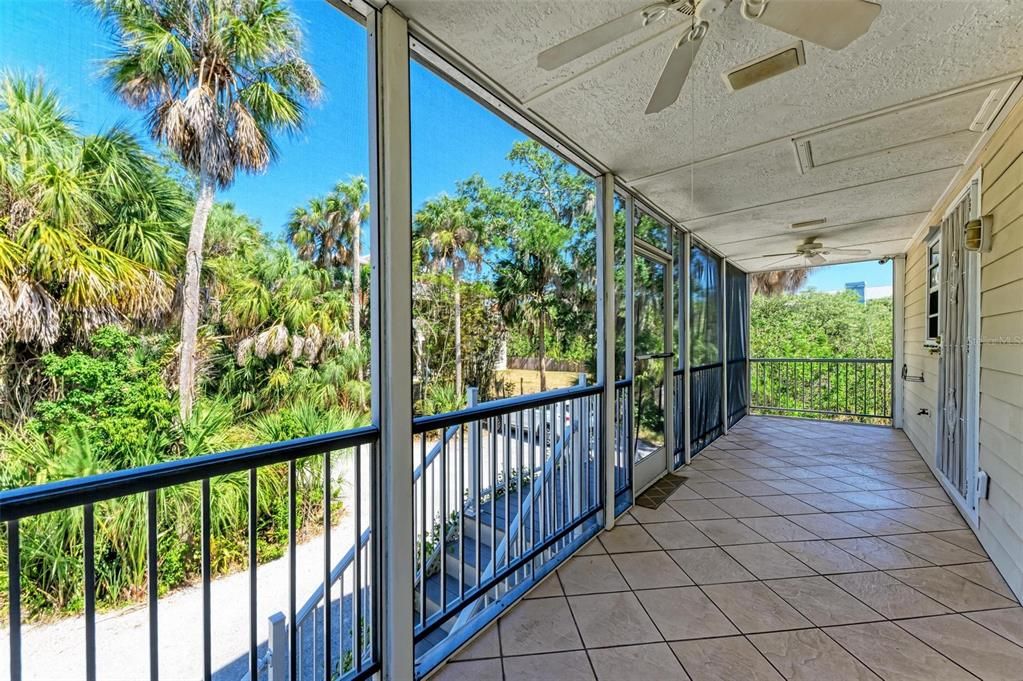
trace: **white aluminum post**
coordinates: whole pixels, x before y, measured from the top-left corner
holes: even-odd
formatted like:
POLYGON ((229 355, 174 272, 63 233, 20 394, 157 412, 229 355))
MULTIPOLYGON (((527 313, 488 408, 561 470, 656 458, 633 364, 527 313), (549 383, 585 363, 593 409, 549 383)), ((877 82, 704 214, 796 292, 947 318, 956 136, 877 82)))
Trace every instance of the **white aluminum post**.
MULTIPOLYGON (((626 216, 625 231, 625 266, 626 270, 625 313, 625 376, 630 382, 634 381, 635 365, 635 348, 634 261, 635 255, 634 238, 635 202, 631 194, 626 194, 625 207, 626 216)), ((623 463, 631 470, 629 482, 634 503, 636 493, 633 458, 635 446, 633 442, 634 427, 627 434, 626 450, 623 463)), ((630 398, 626 407, 626 423, 630 424, 633 416, 632 408, 635 397, 635 385, 631 385, 629 392, 630 398)))
MULTIPOLYGON (((663 387, 665 422, 665 470, 670 471, 675 469, 674 458, 676 434, 674 424, 674 402, 676 398, 674 394, 674 372, 673 351, 674 333, 673 329, 674 313, 673 305, 674 277, 674 261, 673 256, 666 264, 664 282, 662 293, 665 301, 664 310, 664 318, 663 349, 673 354, 660 360, 665 370, 663 387)), ((669 225, 669 250, 673 241, 669 225)))
POLYGON ((892 395, 892 424, 894 428, 903 428, 904 385, 901 376, 901 371, 904 361, 905 303, 904 297, 906 261, 905 256, 900 256, 893 259, 893 332, 892 395))
POLYGON ((720 329, 721 327, 720 349, 722 361, 722 400, 721 404, 722 424, 722 433, 727 434, 729 429, 728 390, 728 364, 729 360, 728 349, 728 276, 727 271, 728 263, 723 257, 720 261, 721 302, 720 329))
POLYGON ((692 242, 690 232, 685 232, 683 239, 683 268, 682 279, 684 283, 681 295, 683 296, 683 310, 684 350, 683 354, 685 403, 683 408, 684 430, 684 460, 687 465, 691 462, 692 456, 691 445, 692 441, 691 406, 692 402, 690 349, 691 349, 691 305, 690 296, 691 280, 690 267, 692 242))
POLYGON ((288 651, 288 639, 286 617, 279 611, 268 617, 268 641, 269 663, 267 671, 267 681, 285 681, 288 676, 288 656, 297 654, 297 651, 288 651))
POLYGON ((599 178, 599 193, 597 223, 600 227, 597 231, 597 293, 597 382, 604 385, 601 413, 598 415, 600 446, 604 461, 604 525, 607 530, 613 528, 615 519, 616 423, 615 394, 616 370, 615 366, 616 352, 616 310, 614 264, 614 177, 608 173, 599 178))
POLYGON ((375 468, 378 482, 374 540, 380 542, 381 557, 377 585, 380 595, 380 617, 382 678, 386 681, 407 681, 414 676, 413 635, 413 497, 412 415, 411 312, 411 240, 409 62, 409 41, 407 20, 388 4, 376 15, 371 15, 367 23, 370 35, 371 82, 370 117, 375 145, 372 155, 372 203, 373 341, 374 417, 381 430, 380 445, 375 468))

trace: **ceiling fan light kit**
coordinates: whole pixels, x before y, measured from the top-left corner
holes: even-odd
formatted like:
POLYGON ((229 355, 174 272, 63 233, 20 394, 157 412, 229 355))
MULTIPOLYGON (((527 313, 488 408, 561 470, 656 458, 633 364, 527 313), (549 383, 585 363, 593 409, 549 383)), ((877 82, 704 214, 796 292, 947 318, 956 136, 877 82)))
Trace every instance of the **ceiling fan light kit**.
MULTIPOLYGON (((734 92, 805 64, 804 41, 835 50, 842 49, 867 32, 882 6, 867 0, 741 0, 741 15, 749 21, 770 27, 800 39, 796 44, 741 66, 725 74, 725 80, 734 92)), ((664 0, 632 11, 541 52, 537 58, 538 66, 546 70, 554 70, 675 13, 685 16, 688 20, 682 23, 682 34, 673 45, 645 111, 649 114, 660 112, 677 101, 704 38, 712 27, 712 21, 721 16, 732 4, 732 0, 664 0)))

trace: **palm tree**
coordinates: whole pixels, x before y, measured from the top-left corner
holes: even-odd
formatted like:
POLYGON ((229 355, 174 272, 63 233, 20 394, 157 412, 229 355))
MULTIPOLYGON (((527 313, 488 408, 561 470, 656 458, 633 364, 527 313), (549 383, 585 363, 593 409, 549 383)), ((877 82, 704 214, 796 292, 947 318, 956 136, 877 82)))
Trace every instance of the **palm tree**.
POLYGON ((442 195, 426 202, 415 215, 414 238, 414 247, 437 273, 450 268, 453 280, 454 347, 455 361, 455 392, 460 395, 463 389, 463 382, 461 281, 467 267, 473 267, 478 272, 482 266, 484 251, 484 236, 479 224, 470 214, 468 200, 464 197, 453 197, 442 195))
POLYGON ((353 345, 361 349, 361 316, 362 300, 361 277, 361 231, 371 211, 367 199, 368 185, 364 177, 355 176, 346 181, 338 182, 326 197, 317 197, 310 200, 307 205, 294 208, 286 226, 287 239, 295 248, 299 257, 324 269, 330 269, 346 265, 351 268, 353 345))
POLYGON ((798 269, 780 270, 765 272, 758 272, 751 275, 750 280, 751 292, 755 295, 773 296, 783 293, 795 293, 804 285, 808 278, 812 268, 802 268, 798 269))
POLYGON ((117 45, 117 53, 106 62, 106 71, 115 92, 129 105, 147 111, 151 136, 175 152, 183 166, 198 177, 198 192, 187 246, 183 287, 179 377, 180 414, 183 421, 190 415, 195 397, 195 355, 200 317, 200 279, 205 231, 217 188, 228 188, 238 171, 264 171, 275 156, 274 132, 295 132, 303 123, 305 101, 319 96, 320 83, 301 55, 301 31, 297 20, 285 0, 91 0, 103 19, 108 22, 117 45))
MULTIPOLYGON (((34 358, 65 338, 83 340, 103 324, 152 325, 164 320, 170 311, 174 293, 171 277, 184 249, 183 223, 188 212, 185 193, 127 131, 117 128, 92 136, 78 135, 54 91, 38 79, 28 79, 9 74, 0 77, 0 355, 8 366, 26 367, 25 358, 34 358)), ((6 419, 17 421, 26 414, 32 397, 24 379, 8 376, 6 369, 0 377, 0 399, 6 419)))

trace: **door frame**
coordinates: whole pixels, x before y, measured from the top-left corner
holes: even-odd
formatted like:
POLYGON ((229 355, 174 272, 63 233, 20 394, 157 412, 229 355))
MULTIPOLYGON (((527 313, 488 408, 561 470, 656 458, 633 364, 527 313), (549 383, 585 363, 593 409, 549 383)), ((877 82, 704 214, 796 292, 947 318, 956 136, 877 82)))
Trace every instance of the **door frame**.
MULTIPOLYGON (((641 256, 664 267, 664 279, 662 295, 664 296, 663 333, 664 356, 660 360, 664 365, 664 416, 665 442, 659 453, 655 452, 640 462, 635 461, 636 442, 632 442, 632 450, 629 455, 633 458, 633 474, 632 478, 634 499, 658 479, 673 469, 672 459, 674 436, 674 427, 673 392, 672 388, 674 361, 672 325, 673 313, 673 265, 672 254, 637 238, 633 238, 632 261, 641 256), (651 478, 643 480, 640 471, 655 463, 659 457, 663 465, 651 478)), ((636 399, 635 372, 636 353, 635 348, 635 331, 633 331, 633 341, 629 350, 629 362, 634 384, 632 410, 636 399)), ((628 314, 634 317, 635 310, 631 300, 628 309, 628 314)), ((635 319, 631 319, 631 324, 635 330, 635 319)))
MULTIPOLYGON (((967 476, 965 499, 946 478, 940 467, 940 461, 943 442, 943 433, 941 423, 936 423, 935 440, 934 467, 937 479, 956 506, 975 530, 979 524, 979 509, 976 484, 979 471, 979 411, 980 391, 979 376, 980 372, 981 274, 981 257, 978 251, 966 251, 965 270, 965 305, 966 335, 968 348, 965 375, 965 393, 963 402, 964 420, 964 455, 966 459, 964 468, 967 476)), ((949 205, 942 217, 942 222, 954 211, 966 197, 970 197, 970 220, 977 219, 983 214, 981 208, 982 186, 982 170, 978 169, 967 184, 949 205)), ((936 415, 943 420, 944 401, 943 387, 939 381, 936 415)), ((941 300, 939 309, 943 309, 946 288, 943 284, 939 289, 941 300)), ((945 356, 942 351, 938 358, 940 377, 945 356)))

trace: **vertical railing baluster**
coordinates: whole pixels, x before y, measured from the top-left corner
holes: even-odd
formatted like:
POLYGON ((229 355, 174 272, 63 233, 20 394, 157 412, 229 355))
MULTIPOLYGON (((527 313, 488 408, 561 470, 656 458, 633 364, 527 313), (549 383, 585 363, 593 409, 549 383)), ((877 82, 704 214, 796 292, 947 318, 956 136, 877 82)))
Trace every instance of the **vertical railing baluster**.
POLYGON ((288 626, 289 648, 289 681, 298 681, 298 664, 300 644, 296 620, 297 602, 297 587, 296 583, 297 561, 296 550, 297 546, 297 524, 296 503, 297 481, 297 461, 293 459, 288 463, 288 626))
POLYGON ((497 454, 498 443, 496 430, 497 424, 495 417, 489 417, 487 423, 489 436, 490 462, 490 514, 491 532, 490 553, 491 577, 497 570, 497 547, 498 543, 496 535, 497 525, 497 467, 498 463, 497 454))
POLYGON ((459 423, 457 433, 457 447, 458 455, 457 460, 458 492, 457 496, 458 512, 458 529, 457 533, 458 549, 458 577, 459 601, 463 600, 465 595, 464 572, 465 568, 464 525, 464 516, 466 506, 464 472, 465 463, 464 438, 464 426, 459 423))
MULTIPOLYGON (((332 526, 331 493, 331 451, 323 453, 323 479, 322 483, 323 503, 324 548, 322 572, 324 605, 323 612, 323 681, 331 681, 332 677, 331 660, 332 656, 331 593, 331 530, 332 526)), ((250 678, 255 679, 257 675, 253 674, 250 678)))
POLYGON ((158 573, 157 494, 155 490, 149 490, 147 494, 147 561, 148 605, 149 676, 151 681, 158 681, 159 675, 158 636, 158 573))
POLYGON ((416 487, 420 497, 419 513, 420 517, 420 536, 419 559, 420 567, 419 571, 420 609, 419 618, 421 627, 425 627, 427 616, 426 589, 426 567, 428 531, 428 521, 426 513, 426 498, 427 488, 426 479, 427 475, 426 466, 426 446, 428 431, 420 434, 420 476, 416 487))
MULTIPOLYGON (((511 538, 509 535, 511 527, 510 522, 510 465, 511 461, 510 454, 510 421, 508 415, 506 414, 497 418, 501 419, 503 434, 503 465, 504 465, 502 477, 504 492, 504 543, 506 548, 504 556, 504 564, 507 566, 511 558, 510 544, 511 538)), ((497 566, 495 565, 495 574, 497 571, 497 566)))
POLYGON ((20 580, 21 572, 20 549, 20 525, 18 519, 7 521, 8 586, 9 632, 9 660, 11 681, 21 681, 21 597, 20 580))
MULTIPOLYGON (((480 586, 481 572, 480 566, 481 560, 481 545, 483 529, 482 506, 481 468, 483 463, 480 451, 483 438, 478 436, 470 439, 470 458, 474 460, 472 467, 473 481, 473 503, 475 511, 475 573, 474 590, 478 590, 480 586)), ((473 428, 477 428, 478 420, 473 422, 473 428)))
POLYGON ((249 488, 248 501, 249 547, 248 545, 249 562, 249 661, 248 659, 250 679, 258 679, 258 645, 257 622, 257 570, 258 566, 257 543, 258 498, 257 493, 257 468, 250 468, 248 478, 249 488))
MULTIPOLYGON (((362 458, 361 453, 362 445, 356 445, 354 455, 354 535, 353 554, 354 576, 352 600, 352 650, 353 668, 357 671, 361 671, 362 667, 362 579, 362 545, 361 488, 362 458)), ((343 603, 344 594, 342 590, 341 601, 343 603)), ((343 624, 343 614, 341 620, 343 624)))
POLYGON ((94 534, 94 507, 90 502, 83 506, 83 540, 84 562, 84 591, 86 662, 86 681, 96 681, 96 645, 95 600, 95 557, 94 534))
POLYGON ((440 534, 438 549, 438 558, 440 569, 440 604, 442 613, 447 610, 447 585, 446 581, 447 575, 446 558, 447 523, 448 519, 447 508, 448 485, 446 429, 441 429, 440 434, 440 459, 439 474, 441 495, 440 534))
POLYGON ((201 518, 200 535, 202 597, 203 675, 204 681, 211 681, 212 675, 211 641, 212 639, 211 624, 211 483, 208 478, 202 480, 200 484, 200 514, 201 518))

